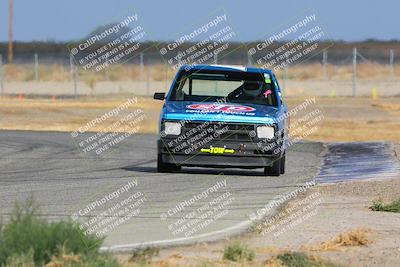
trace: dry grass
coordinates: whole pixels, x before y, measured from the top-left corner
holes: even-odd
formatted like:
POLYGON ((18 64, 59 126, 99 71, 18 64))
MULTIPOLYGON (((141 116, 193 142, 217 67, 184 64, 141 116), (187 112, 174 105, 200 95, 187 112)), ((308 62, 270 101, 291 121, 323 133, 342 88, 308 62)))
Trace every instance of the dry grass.
MULTIPOLYGON (((300 64, 299 65, 291 66, 288 70, 288 79, 305 80, 320 80, 325 79, 323 71, 323 68, 321 64, 308 64, 304 65, 300 64)), ((369 80, 374 79, 381 79, 392 78, 390 69, 385 65, 370 63, 362 63, 357 65, 357 78, 369 80)), ((352 80, 352 64, 347 65, 327 65, 327 78, 331 80, 352 80)), ((393 73, 394 77, 400 77, 400 70, 398 66, 396 66, 393 73)), ((278 77, 282 77, 282 70, 277 72, 278 77)))
MULTIPOLYGON (((157 81, 172 80, 176 72, 166 65, 162 64, 157 64, 159 65, 146 66, 142 68, 137 65, 113 65, 106 69, 98 72, 89 70, 90 71, 85 71, 79 67, 77 76, 83 81, 93 80, 94 82, 105 81, 120 81, 143 80, 149 79, 153 81, 157 81)), ((54 65, 39 65, 38 75, 40 81, 53 81, 62 82, 71 80, 71 72, 69 66, 53 64, 54 65)), ((35 80, 34 65, 22 64, 17 65, 13 64, 4 65, 4 77, 6 82, 15 81, 23 82, 35 80)))
POLYGON ((373 106, 384 110, 398 114, 400 113, 400 103, 380 103, 376 104, 371 105, 373 106))
MULTIPOLYGON (((319 109, 323 115, 323 119, 316 124, 317 130, 310 134, 305 139, 317 141, 375 141, 387 141, 400 142, 400 98, 396 97, 373 99, 366 97, 360 97, 356 98, 348 97, 316 97, 316 104, 309 107, 304 111, 290 118, 292 123, 314 109, 319 109)), ((303 102, 303 98, 288 98, 288 104, 291 109, 303 102)))
MULTIPOLYGON (((0 112, 2 119, 0 128, 4 130, 23 130, 46 131, 75 131, 95 118, 117 107, 126 101, 126 99, 105 99, 99 100, 87 98, 80 100, 62 100, 58 101, 44 100, 26 100, 22 101, 14 99, 2 99, 0 102, 0 112)), ((146 118, 140 123, 139 133, 155 133, 157 130, 157 124, 159 112, 162 103, 151 100, 147 98, 140 98, 136 104, 132 104, 128 110, 124 113, 135 110, 140 109, 146 114, 146 118)), ((109 126, 121 119, 122 113, 121 116, 115 116, 109 119, 105 123, 97 124, 89 130, 102 132, 109 126)), ((116 132, 121 132, 125 131, 125 125, 120 125, 122 126, 112 129, 116 132)))
POLYGON ((305 246, 304 249, 314 251, 321 251, 340 250, 349 247, 362 246, 366 246, 372 243, 372 239, 371 237, 374 233, 370 228, 359 228, 353 229, 341 234, 330 240, 315 246, 305 246))
POLYGON ((66 253, 63 253, 59 256, 53 256, 51 261, 44 266, 45 267, 58 267, 71 266, 75 266, 79 265, 80 266, 84 264, 83 260, 82 259, 79 255, 70 254, 66 253))
POLYGON ((282 262, 275 257, 272 258, 267 260, 266 260, 263 265, 265 267, 284 267, 286 266, 282 264, 282 262))
MULTIPOLYGON (((399 98, 381 98, 374 100, 367 98, 324 97, 317 99, 316 105, 304 111, 309 112, 316 108, 322 111, 324 118, 317 125, 317 130, 303 139, 322 141, 367 141, 382 140, 400 142, 400 115, 400 109, 399 98)), ((13 130, 60 131, 74 131, 88 122, 125 102, 127 98, 94 98, 88 97, 75 100, 26 99, 21 101, 15 98, 4 98, 0 100, 0 116, 1 120, 0 129, 13 130)), ((129 109, 142 109, 146 115, 146 119, 141 123, 140 133, 156 133, 159 115, 163 102, 144 97, 129 109)), ((291 109, 304 100, 299 98, 288 98, 288 104, 291 109)), ((299 114, 290 119, 292 123, 304 114, 299 114)), ((105 127, 99 126, 91 131, 102 131, 105 127)), ((109 120, 110 124, 120 118, 113 118, 109 120)), ((124 129, 117 129, 118 132, 124 129)))
POLYGON ((330 119, 332 120, 325 120, 320 123, 317 131, 308 137, 307 139, 318 141, 388 141, 393 141, 400 142, 400 124, 388 121, 375 121, 339 120, 330 119))

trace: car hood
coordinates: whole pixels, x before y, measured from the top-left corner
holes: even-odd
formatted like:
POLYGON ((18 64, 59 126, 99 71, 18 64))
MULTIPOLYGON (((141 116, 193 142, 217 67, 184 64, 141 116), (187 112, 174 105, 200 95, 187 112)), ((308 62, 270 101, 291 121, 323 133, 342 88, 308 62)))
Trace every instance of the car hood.
POLYGON ((275 123, 279 111, 277 107, 265 105, 234 103, 197 102, 187 101, 167 101, 164 108, 163 119, 172 120, 208 121, 240 122, 241 123, 275 123))

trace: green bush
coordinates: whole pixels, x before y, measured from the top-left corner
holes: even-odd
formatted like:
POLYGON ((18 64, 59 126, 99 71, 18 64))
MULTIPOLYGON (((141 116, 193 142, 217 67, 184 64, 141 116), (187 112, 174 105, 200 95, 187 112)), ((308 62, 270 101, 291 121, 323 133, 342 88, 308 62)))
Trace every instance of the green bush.
POLYGON ((225 246, 223 258, 231 261, 235 261, 235 262, 247 260, 247 261, 251 261, 255 258, 255 253, 244 245, 243 246, 240 242, 236 242, 226 247, 225 246))
POLYGON ((280 262, 283 265, 289 267, 340 267, 340 266, 330 262, 318 259, 311 257, 304 253, 300 252, 287 252, 282 254, 281 254, 276 257, 280 262))
POLYGON ((8 260, 14 257, 33 254, 33 259, 36 265, 42 265, 50 261, 54 255, 58 253, 61 248, 65 249, 68 253, 79 254, 83 256, 90 255, 98 255, 98 250, 103 240, 89 235, 84 235, 78 224, 70 221, 63 221, 50 223, 40 218, 37 214, 37 209, 32 201, 28 201, 22 206, 16 204, 15 208, 9 223, 3 226, 0 230, 0 266, 4 266, 8 260))
POLYGON ((400 199, 397 200, 387 204, 382 203, 382 201, 378 201, 374 202, 372 206, 369 208, 374 211, 380 211, 391 212, 400 213, 400 199))
POLYGON ((305 253, 295 252, 290 252, 282 254, 281 254, 277 256, 277 259, 281 261, 285 266, 292 267, 303 267, 316 266, 316 265, 305 253))

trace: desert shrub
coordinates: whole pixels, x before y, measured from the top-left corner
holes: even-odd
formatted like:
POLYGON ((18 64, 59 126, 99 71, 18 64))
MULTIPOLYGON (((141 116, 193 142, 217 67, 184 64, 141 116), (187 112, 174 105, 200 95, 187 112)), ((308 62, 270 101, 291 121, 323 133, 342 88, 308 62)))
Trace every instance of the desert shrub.
POLYGON ((53 256, 57 254, 61 247, 70 253, 79 254, 84 256, 89 255, 97 255, 102 240, 96 237, 89 235, 85 235, 77 223, 69 221, 62 221, 50 223, 38 216, 38 210, 30 199, 23 205, 16 204, 13 213, 9 222, 0 229, 0 267, 13 257, 33 254, 33 259, 36 265, 42 265, 50 261, 53 256))
POLYGON ((251 250, 246 247, 248 246, 242 245, 240 242, 236 242, 231 245, 225 247, 224 251, 223 258, 228 260, 237 262, 240 261, 251 261, 254 259, 255 255, 254 251, 251 250))
POLYGON ((289 267, 339 267, 339 265, 337 265, 329 261, 322 260, 314 256, 310 256, 302 252, 285 252, 287 253, 280 254, 275 257, 279 261, 280 265, 286 266, 289 267))
POLYGON ((387 204, 385 204, 381 201, 375 201, 371 207, 370 206, 371 210, 376 211, 394 212, 399 213, 400 211, 400 199, 397 200, 387 204))
POLYGON ((144 265, 150 262, 153 257, 158 255, 159 251, 157 248, 148 247, 146 248, 133 251, 132 255, 129 260, 129 262, 137 263, 141 265, 144 265))

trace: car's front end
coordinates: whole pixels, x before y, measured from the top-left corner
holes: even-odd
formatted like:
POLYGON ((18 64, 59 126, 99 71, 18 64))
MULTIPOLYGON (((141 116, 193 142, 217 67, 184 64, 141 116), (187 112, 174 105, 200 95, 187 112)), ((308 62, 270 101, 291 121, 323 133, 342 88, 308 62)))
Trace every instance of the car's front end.
MULTIPOLYGON (((244 71, 221 68, 203 68, 179 72, 166 99, 160 119, 160 133, 158 143, 158 159, 159 171, 177 170, 182 166, 200 166, 209 167, 270 168, 284 157, 285 151, 285 108, 278 97, 278 92, 270 93, 275 99, 269 99, 270 105, 236 98, 232 99, 232 94, 223 95, 231 91, 245 79, 254 79, 260 75, 263 79, 268 76, 253 69, 252 75, 244 75, 244 71), (189 80, 190 85, 184 92, 182 97, 176 97, 178 89, 183 87, 183 79, 189 80), (196 85, 201 89, 207 92, 194 92, 196 85), (211 86, 215 86, 220 88, 211 88, 216 92, 209 92, 211 86), (235 81, 234 85, 231 89, 230 81, 235 81), (199 77, 200 82, 195 80, 199 77), (218 83, 222 78, 223 82, 218 83)), ((273 82, 274 77, 270 73, 268 82, 273 82)), ((278 89, 270 85, 268 91, 278 89)), ((280 166, 279 175, 282 171, 282 166, 280 166)))

